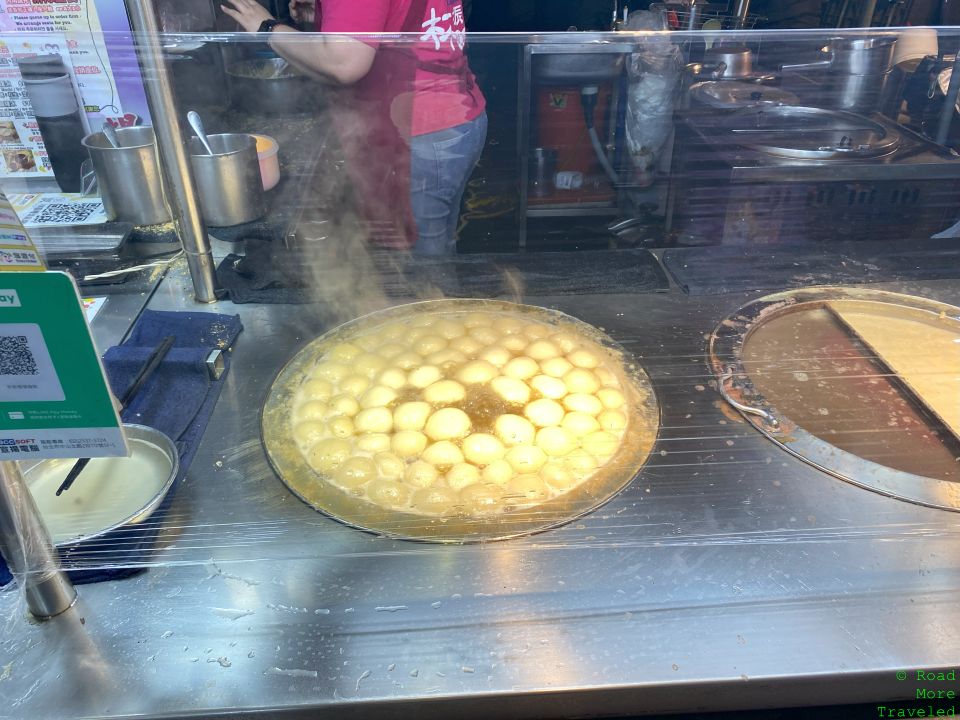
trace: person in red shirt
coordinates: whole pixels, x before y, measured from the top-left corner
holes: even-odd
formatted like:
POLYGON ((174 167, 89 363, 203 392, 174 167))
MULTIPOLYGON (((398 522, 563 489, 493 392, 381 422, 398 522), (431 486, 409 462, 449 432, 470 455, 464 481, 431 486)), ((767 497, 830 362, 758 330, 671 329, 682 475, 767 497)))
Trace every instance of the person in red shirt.
POLYGON ((324 35, 304 35, 292 26, 278 22, 256 0, 224 0, 220 8, 246 31, 270 32, 270 46, 296 68, 334 86, 350 86, 348 95, 331 102, 358 204, 374 241, 392 247, 411 247, 416 254, 441 255, 453 253, 461 199, 484 144, 487 125, 485 101, 464 56, 466 33, 462 0, 315 0, 290 0, 290 10, 294 20, 311 24, 324 35), (385 39, 382 33, 410 33, 400 38, 385 39))

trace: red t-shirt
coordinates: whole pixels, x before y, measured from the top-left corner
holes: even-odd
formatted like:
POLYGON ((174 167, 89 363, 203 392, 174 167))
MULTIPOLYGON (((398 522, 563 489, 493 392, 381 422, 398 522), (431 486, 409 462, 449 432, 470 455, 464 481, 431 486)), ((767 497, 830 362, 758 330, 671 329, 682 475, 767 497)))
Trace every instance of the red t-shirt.
MULTIPOLYGON (((414 80, 411 135, 421 135, 453 127, 477 118, 484 111, 485 99, 465 62, 462 75, 441 73, 419 66, 414 80)), ((317 0, 316 20, 318 31, 335 33, 391 33, 400 32, 413 0, 317 0)), ((462 58, 466 31, 461 0, 428 0, 423 21, 418 24, 422 33, 412 49, 420 65, 427 64, 453 65, 462 58)))

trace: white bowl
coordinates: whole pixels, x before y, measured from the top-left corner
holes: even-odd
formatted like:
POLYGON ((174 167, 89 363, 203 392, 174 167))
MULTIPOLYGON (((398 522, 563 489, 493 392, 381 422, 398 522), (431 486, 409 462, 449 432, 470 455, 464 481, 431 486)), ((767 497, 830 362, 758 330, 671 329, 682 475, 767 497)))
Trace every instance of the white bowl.
POLYGON ((24 478, 56 546, 70 545, 103 535, 115 530, 135 526, 147 519, 165 498, 179 470, 179 459, 175 445, 165 434, 146 426, 125 424, 124 428, 131 453, 129 457, 93 458, 69 489, 59 496, 55 493, 74 465, 75 459, 40 460, 32 464, 22 463, 24 478))

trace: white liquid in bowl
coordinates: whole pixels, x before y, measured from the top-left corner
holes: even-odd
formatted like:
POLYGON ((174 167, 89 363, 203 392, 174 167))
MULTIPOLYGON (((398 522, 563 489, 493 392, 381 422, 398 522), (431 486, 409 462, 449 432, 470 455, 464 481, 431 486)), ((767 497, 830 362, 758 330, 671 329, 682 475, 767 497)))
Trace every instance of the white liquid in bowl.
POLYGON ((26 482, 55 544, 80 537, 93 535, 127 520, 138 523, 144 517, 137 517, 157 496, 168 481, 172 466, 169 458, 155 445, 141 440, 129 439, 131 457, 94 458, 90 461, 71 487, 58 497, 55 493, 76 461, 69 459, 50 460, 39 463, 25 473, 26 482))

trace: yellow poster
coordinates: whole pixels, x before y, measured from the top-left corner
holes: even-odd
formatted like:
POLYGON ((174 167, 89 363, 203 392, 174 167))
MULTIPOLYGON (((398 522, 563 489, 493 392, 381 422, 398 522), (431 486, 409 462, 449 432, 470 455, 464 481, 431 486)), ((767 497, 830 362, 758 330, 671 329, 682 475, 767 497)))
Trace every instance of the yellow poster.
POLYGON ((35 248, 12 206, 4 194, 0 191, 0 271, 44 271, 45 267, 42 258, 35 248))

